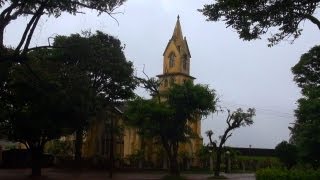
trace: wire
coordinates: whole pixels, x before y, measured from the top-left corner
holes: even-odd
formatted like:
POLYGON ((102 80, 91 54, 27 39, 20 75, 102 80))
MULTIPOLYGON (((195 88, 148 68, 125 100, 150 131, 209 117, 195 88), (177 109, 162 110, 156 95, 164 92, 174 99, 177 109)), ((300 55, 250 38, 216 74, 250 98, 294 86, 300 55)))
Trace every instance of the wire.
MULTIPOLYGON (((293 110, 292 113, 286 112, 281 111, 268 108, 256 107, 255 108, 258 112, 259 110, 259 114, 261 113, 265 115, 269 115, 278 117, 287 118, 295 118, 293 110)), ((222 101, 222 105, 225 106, 230 107, 228 106, 237 107, 244 107, 248 108, 251 107, 255 107, 253 106, 252 106, 236 103, 226 101, 222 101)))

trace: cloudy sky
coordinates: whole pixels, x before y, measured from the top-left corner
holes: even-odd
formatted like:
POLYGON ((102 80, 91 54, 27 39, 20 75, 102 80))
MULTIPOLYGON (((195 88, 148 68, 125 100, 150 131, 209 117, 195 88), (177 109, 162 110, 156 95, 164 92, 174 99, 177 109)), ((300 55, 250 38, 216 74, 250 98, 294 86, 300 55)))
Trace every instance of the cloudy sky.
MULTIPOLYGON (((223 22, 206 22, 204 16, 196 10, 213 1, 205 0, 151 0, 130 0, 117 11, 122 12, 115 16, 119 23, 106 15, 97 16, 95 11, 85 11, 87 14, 74 16, 64 14, 58 19, 43 17, 40 21, 31 45, 47 45, 47 37, 58 35, 68 35, 72 33, 79 33, 84 30, 100 30, 119 38, 125 46, 125 53, 128 60, 133 61, 138 75, 142 75, 141 71, 145 68, 145 72, 151 77, 162 73, 162 54, 168 41, 172 34, 177 15, 179 14, 183 33, 187 38, 192 57, 191 62, 191 75, 197 78, 196 83, 208 84, 211 88, 215 89, 220 99, 220 105, 230 109, 255 107, 257 111, 254 119, 255 123, 251 126, 239 129, 234 132, 227 145, 243 147, 274 148, 281 140, 288 140, 289 136, 288 126, 294 121, 293 111, 296 107, 296 101, 300 96, 300 90, 292 80, 293 76, 290 70, 298 61, 300 56, 319 42, 320 38, 318 28, 309 22, 303 22, 304 30, 302 36, 292 44, 285 41, 275 47, 267 48, 266 36, 259 40, 248 42, 240 40, 234 30, 226 28, 223 22)), ((203 135, 206 130, 211 129, 215 132, 216 139, 225 129, 225 115, 220 113, 209 116, 201 122, 203 135)), ((10 25, 6 30, 5 43, 15 46, 28 19, 22 18, 10 25)), ((143 90, 137 90, 140 95, 147 95, 143 90)), ((204 135, 204 142, 208 141, 204 135)))

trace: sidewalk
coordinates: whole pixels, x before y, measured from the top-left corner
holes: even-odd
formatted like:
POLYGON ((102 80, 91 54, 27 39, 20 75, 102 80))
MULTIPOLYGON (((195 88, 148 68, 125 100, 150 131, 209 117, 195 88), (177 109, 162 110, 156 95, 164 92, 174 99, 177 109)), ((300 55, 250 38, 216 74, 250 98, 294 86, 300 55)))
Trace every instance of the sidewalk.
MULTIPOLYGON (((110 179, 107 171, 80 171, 64 170, 49 168, 47 169, 43 169, 42 172, 43 177, 36 179, 45 180, 58 180, 62 179, 73 180, 103 180, 110 179)), ((115 180, 158 180, 165 175, 165 173, 159 172, 141 172, 134 173, 130 172, 126 173, 125 171, 120 173, 115 173, 112 179, 115 180)), ((33 179, 29 177, 32 170, 28 169, 0 169, 0 180, 22 180, 33 179)), ((254 180, 255 178, 254 174, 228 174, 220 173, 230 179, 241 180, 254 180)), ((211 174, 181 174, 189 180, 204 180, 213 175, 211 174)))

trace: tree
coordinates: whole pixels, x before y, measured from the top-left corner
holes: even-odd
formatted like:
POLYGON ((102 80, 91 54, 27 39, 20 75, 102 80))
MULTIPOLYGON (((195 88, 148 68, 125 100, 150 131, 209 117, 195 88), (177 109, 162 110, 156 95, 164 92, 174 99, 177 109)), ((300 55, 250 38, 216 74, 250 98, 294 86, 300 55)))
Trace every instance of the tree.
MULTIPOLYGON (((209 130, 205 132, 205 133, 209 139, 209 147, 211 151, 212 151, 216 150, 217 146, 215 141, 212 140, 212 138, 213 134, 214 134, 212 130, 209 130)), ((213 162, 214 164, 213 157, 213 152, 210 156, 210 171, 213 171, 213 162)))
POLYGON ((82 155, 81 154, 83 137, 83 133, 89 123, 89 119, 99 111, 104 110, 107 108, 111 109, 119 101, 126 100, 134 95, 133 90, 135 89, 136 85, 133 74, 133 66, 132 62, 126 60, 120 40, 99 31, 97 31, 95 35, 89 32, 85 32, 82 37, 80 34, 73 34, 69 36, 57 36, 55 39, 54 46, 60 46, 65 48, 52 50, 53 58, 62 61, 63 64, 73 67, 74 71, 86 77, 89 81, 89 82, 85 96, 83 94, 75 95, 73 100, 78 101, 77 109, 75 109, 81 119, 79 123, 75 124, 76 128, 75 159, 80 160, 82 155))
POLYGON ((275 149, 275 151, 278 157, 283 164, 289 169, 291 169, 297 162, 297 149, 295 145, 291 144, 286 141, 283 141, 277 145, 275 149))
MULTIPOLYGON (((215 173, 214 171, 215 176, 219 176, 220 174, 221 155, 222 153, 223 147, 229 137, 230 138, 232 135, 232 131, 243 126, 249 126, 254 123, 252 118, 255 116, 255 109, 251 108, 248 109, 247 112, 245 112, 240 108, 233 112, 229 111, 231 110, 226 110, 228 111, 228 115, 226 120, 227 126, 227 128, 225 130, 223 135, 219 137, 220 141, 216 152, 216 166, 215 173)), ((209 135, 214 133, 208 133, 208 134, 209 135)))
MULTIPOLYGON (((36 76, 30 74, 27 68, 25 68, 23 64, 17 63, 11 66, 8 78, 1 89, 0 96, 1 101, 0 106, 0 114, 3 114, 0 120, 0 133, 8 139, 14 141, 22 142, 31 152, 32 156, 32 175, 35 176, 41 175, 41 162, 44 145, 45 145, 47 141, 58 138, 73 126, 72 124, 77 123, 73 115, 72 107, 73 107, 72 101, 70 101, 69 94, 73 92, 74 88, 68 88, 70 83, 63 80, 59 70, 60 66, 56 63, 51 61, 45 61, 35 55, 30 55, 29 66, 33 68, 33 72, 37 74, 42 80, 36 79, 36 76)), ((87 80, 79 76, 75 79, 81 79, 84 86, 87 80)))
POLYGON ((320 156, 318 152, 320 145, 320 120, 319 122, 320 114, 319 110, 320 106, 320 80, 319 76, 320 70, 320 46, 314 46, 309 52, 302 55, 299 62, 291 69, 294 75, 294 79, 298 86, 302 89, 302 93, 303 97, 298 100, 298 107, 295 113, 296 119, 294 125, 291 129, 292 134, 291 139, 297 146, 299 153, 299 157, 305 162, 312 164, 314 168, 320 167, 320 156))
POLYGON ((269 31, 277 30, 275 31, 268 40, 270 42, 269 46, 274 45, 285 39, 291 39, 293 41, 301 35, 303 23, 307 20, 311 21, 314 24, 320 29, 320 20, 314 15, 319 6, 320 0, 266 0, 262 1, 250 0, 239 1, 235 0, 218 0, 214 3, 205 5, 200 11, 206 16, 208 21, 225 21, 227 27, 231 27, 237 31, 240 38, 248 41, 261 38, 261 35, 265 34, 269 31))
POLYGON ((0 62, 6 60, 23 62, 22 61, 26 60, 28 52, 39 48, 47 48, 48 46, 37 47, 29 48, 29 47, 34 31, 36 28, 41 17, 45 15, 51 17, 59 18, 62 13, 68 13, 74 15, 81 13, 85 13, 81 10, 88 9, 96 10, 99 14, 106 13, 112 17, 113 11, 123 4, 127 0, 102 0, 98 1, 94 0, 69 0, 71 1, 63 0, 27 0, 29 1, 21 0, 0 0, 0 7, 2 10, 0 13, 0 62), (25 27, 22 36, 18 45, 14 49, 14 53, 9 55, 4 53, 6 46, 3 41, 6 27, 15 20, 26 16, 30 17, 29 21, 25 27))
MULTIPOLYGON (((0 132, 6 135, 8 139, 24 143, 33 153, 37 161, 41 161, 41 156, 45 143, 50 140, 58 138, 62 135, 76 131, 78 135, 77 144, 78 151, 76 152, 79 158, 81 157, 82 133, 88 123, 89 117, 95 116, 97 112, 114 106, 117 101, 121 101, 132 96, 136 84, 133 78, 133 70, 131 62, 126 61, 120 41, 101 32, 94 34, 90 34, 85 37, 78 35, 71 35, 70 37, 60 36, 56 38, 55 44, 69 44, 69 48, 57 49, 42 49, 31 52, 27 54, 30 60, 26 62, 20 63, 15 62, 9 69, 8 77, 0 87, 0 132)), ((33 168, 33 175, 41 175, 40 166, 36 161, 33 168)))
MULTIPOLYGON (((216 97, 214 91, 209 89, 207 86, 199 85, 195 85, 189 81, 182 85, 173 85, 166 94, 155 93, 151 90, 151 93, 160 95, 157 97, 153 97, 153 99, 146 99, 138 98, 130 102, 129 103, 126 113, 127 120, 129 124, 137 128, 144 133, 147 137, 151 137, 159 141, 162 145, 166 152, 170 162, 169 170, 172 175, 179 175, 178 159, 178 152, 179 144, 182 143, 187 142, 189 138, 195 137, 194 133, 188 124, 197 120, 200 116, 204 116, 215 111, 216 97)), ((157 87, 156 85, 151 85, 147 87, 157 87)), ((158 82, 152 80, 151 84, 158 82)), ((156 88, 151 89, 156 91, 156 88)), ((144 81, 145 83, 151 81, 144 81)))

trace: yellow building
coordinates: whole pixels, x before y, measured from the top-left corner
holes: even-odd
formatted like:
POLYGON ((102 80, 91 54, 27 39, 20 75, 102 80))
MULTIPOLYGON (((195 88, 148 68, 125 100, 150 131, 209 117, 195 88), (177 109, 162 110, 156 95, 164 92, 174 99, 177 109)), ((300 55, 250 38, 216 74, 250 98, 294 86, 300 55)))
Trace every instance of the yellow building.
MULTIPOLYGON (((161 82, 159 89, 161 93, 165 91, 173 84, 181 84, 188 80, 192 81, 196 78, 190 76, 190 62, 191 56, 186 38, 183 35, 179 18, 179 15, 172 35, 163 53, 163 73, 157 76, 161 82)), ((146 141, 140 137, 135 128, 124 126, 122 135, 116 137, 116 142, 114 150, 117 156, 124 159, 133 155, 137 155, 143 149, 145 161, 152 162, 155 167, 167 167, 167 161, 163 150, 159 144, 155 144, 155 142, 146 141)), ((104 123, 100 121, 96 121, 92 126, 92 128, 88 131, 85 146, 85 150, 84 155, 91 156, 98 154, 107 156, 109 144, 105 141, 109 137, 104 133, 107 133, 104 127, 104 123)), ((180 161, 188 161, 186 164, 194 166, 199 166, 198 161, 195 155, 202 144, 201 131, 201 126, 200 115, 198 120, 190 124, 194 132, 199 137, 190 139, 190 141, 179 146, 179 151, 181 156, 185 157, 185 159, 181 158, 180 161)), ((123 126, 121 115, 117 115, 117 125, 123 126)), ((116 114, 121 114, 121 110, 116 109, 116 114)))
MULTIPOLYGON (((181 84, 187 81, 193 81, 195 78, 190 75, 190 62, 191 56, 186 37, 183 37, 182 30, 179 17, 178 15, 176 24, 172 36, 167 45, 163 54, 163 74, 157 76, 161 82, 160 92, 166 91, 172 84, 181 84)), ((188 157, 194 157, 200 148, 203 142, 201 136, 201 119, 200 115, 197 120, 190 124, 193 131, 199 138, 192 138, 189 143, 182 144, 178 147, 180 152, 188 157)), ((190 158, 192 166, 198 166, 199 164, 197 158, 190 158)))

